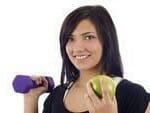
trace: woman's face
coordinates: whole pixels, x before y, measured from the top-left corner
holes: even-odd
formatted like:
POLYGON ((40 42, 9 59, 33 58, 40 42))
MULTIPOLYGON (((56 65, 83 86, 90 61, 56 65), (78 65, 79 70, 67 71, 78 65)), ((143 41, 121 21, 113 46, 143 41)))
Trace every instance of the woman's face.
POLYGON ((100 65, 99 65, 102 54, 102 45, 98 37, 99 37, 96 31, 96 29, 94 25, 89 21, 91 20, 86 19, 84 20, 83 20, 77 25, 75 29, 69 37, 69 39, 66 45, 66 51, 68 56, 70 60, 79 71, 86 70, 91 70, 100 69, 100 65))

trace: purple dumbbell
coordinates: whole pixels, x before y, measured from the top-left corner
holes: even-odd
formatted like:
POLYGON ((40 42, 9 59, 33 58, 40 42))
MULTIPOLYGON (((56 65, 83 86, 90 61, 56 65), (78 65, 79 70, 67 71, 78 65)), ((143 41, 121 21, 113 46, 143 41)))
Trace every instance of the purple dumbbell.
MULTIPOLYGON (((14 79, 12 85, 13 83, 13 87, 15 91, 15 92, 20 93, 25 93, 29 92, 30 89, 38 87, 43 85, 42 84, 40 85, 36 85, 35 83, 29 76, 25 75, 16 75, 16 77, 14 79)), ((47 92, 51 92, 53 90, 54 86, 54 82, 52 78, 53 77, 46 77, 48 76, 44 77, 47 79, 48 83, 48 88, 47 92)))

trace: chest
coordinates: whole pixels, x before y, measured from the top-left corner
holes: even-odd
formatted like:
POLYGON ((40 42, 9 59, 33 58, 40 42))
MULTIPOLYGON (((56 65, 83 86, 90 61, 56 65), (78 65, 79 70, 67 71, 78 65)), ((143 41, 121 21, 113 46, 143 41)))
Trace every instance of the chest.
POLYGON ((86 102, 85 104, 84 94, 87 92, 81 89, 73 89, 75 90, 71 90, 67 92, 66 91, 66 95, 64 99, 64 104, 67 110, 73 112, 82 112, 87 111, 86 102))

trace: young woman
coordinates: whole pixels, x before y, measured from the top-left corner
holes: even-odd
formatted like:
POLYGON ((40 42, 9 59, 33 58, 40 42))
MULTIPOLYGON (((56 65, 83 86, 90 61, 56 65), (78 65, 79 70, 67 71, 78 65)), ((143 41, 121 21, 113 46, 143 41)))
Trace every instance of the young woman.
MULTIPOLYGON (((149 112, 148 103, 150 100, 150 95, 145 91, 143 87, 137 84, 131 82, 123 78, 123 68, 120 55, 118 42, 116 30, 113 22, 108 12, 104 7, 98 5, 96 6, 86 6, 80 7, 76 9, 67 16, 62 26, 60 34, 60 45, 61 53, 63 61, 61 77, 61 84, 55 88, 47 98, 44 105, 43 113, 142 113, 149 112), (102 81, 101 85, 102 87, 102 99, 98 98, 92 89, 90 84, 88 81, 94 76, 99 76, 101 75, 104 74, 116 80, 117 84, 116 90, 116 94, 112 99, 110 96, 105 81, 102 81)), ((42 77, 31 77, 38 84, 44 83, 43 86, 32 90, 28 93, 24 95, 24 113, 38 113, 38 100, 39 96, 47 90, 48 85, 46 80, 42 77)))

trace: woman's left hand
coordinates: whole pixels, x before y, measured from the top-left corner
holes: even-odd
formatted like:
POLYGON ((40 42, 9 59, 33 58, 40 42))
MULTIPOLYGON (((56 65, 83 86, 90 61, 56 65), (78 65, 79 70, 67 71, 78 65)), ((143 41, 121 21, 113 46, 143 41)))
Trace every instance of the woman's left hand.
POLYGON ((145 112, 146 113, 150 113, 150 101, 145 112))
POLYGON ((85 94, 85 99, 87 106, 88 109, 90 113, 118 113, 117 103, 116 98, 114 95, 113 99, 109 94, 108 88, 105 81, 103 80, 100 85, 102 86, 102 98, 100 99, 94 92, 89 81, 87 84, 87 94, 85 94))

